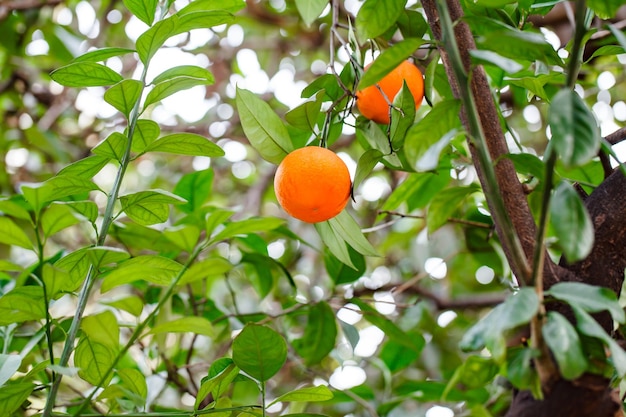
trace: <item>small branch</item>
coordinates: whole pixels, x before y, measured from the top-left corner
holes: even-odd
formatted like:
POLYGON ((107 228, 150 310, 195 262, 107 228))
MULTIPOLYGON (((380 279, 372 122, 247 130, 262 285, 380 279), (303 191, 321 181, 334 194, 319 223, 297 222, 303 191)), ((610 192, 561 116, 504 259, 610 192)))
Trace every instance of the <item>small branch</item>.
MULTIPOLYGON (((448 218, 447 221, 451 223, 455 223, 469 226, 479 228, 489 229, 493 229, 493 225, 485 223, 462 219, 454 218, 448 218)), ((377 214, 385 214, 399 217, 404 218, 425 219, 427 216, 421 215, 406 214, 394 211, 384 210, 380 210, 377 214)))
POLYGON ((608 135, 604 138, 609 144, 614 145, 626 140, 626 127, 623 127, 608 135))
POLYGON ((8 1, 0 4, 0 21, 6 19, 9 14, 14 11, 18 11, 31 9, 40 8, 48 6, 55 6, 61 3, 63 0, 44 0, 46 1, 38 0, 14 0, 12 1, 8 1))

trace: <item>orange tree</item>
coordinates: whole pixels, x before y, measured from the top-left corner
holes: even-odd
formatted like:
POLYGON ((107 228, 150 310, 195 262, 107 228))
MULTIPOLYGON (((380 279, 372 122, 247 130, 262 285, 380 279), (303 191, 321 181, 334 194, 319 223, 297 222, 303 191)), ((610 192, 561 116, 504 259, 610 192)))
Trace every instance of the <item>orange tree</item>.
MULTIPOLYGON (((385 415, 468 416, 621 416, 626 356, 621 344, 624 312, 619 299, 624 274, 624 178, 618 145, 624 137, 623 67, 626 39, 616 23, 622 1, 400 0, 331 1, 149 0, 21 0, 0 5, 0 82, 2 171, 0 175, 0 415, 250 416, 381 416, 385 415), (350 203, 336 216, 312 225, 290 217, 278 205, 272 187, 275 170, 288 154, 308 146, 328 148, 353 168, 350 203), (407 60, 422 72, 406 80, 391 94, 383 80, 407 60), (369 88, 390 121, 381 125, 360 115, 369 88)), ((327 175, 309 161, 290 165, 322 205, 346 200, 346 187, 317 186, 327 175)), ((280 171, 276 186, 292 179, 287 169, 280 171)))

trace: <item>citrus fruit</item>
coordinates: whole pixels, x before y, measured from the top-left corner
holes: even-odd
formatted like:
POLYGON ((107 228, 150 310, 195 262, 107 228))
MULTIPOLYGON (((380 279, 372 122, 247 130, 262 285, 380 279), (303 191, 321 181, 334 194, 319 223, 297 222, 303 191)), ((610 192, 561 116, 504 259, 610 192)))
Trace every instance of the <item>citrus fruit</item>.
MULTIPOLYGON (((383 124, 390 124, 390 107, 389 103, 393 102, 396 95, 401 89, 405 80, 409 90, 414 98, 416 109, 420 106, 423 98, 424 90, 424 81, 421 71, 413 64, 407 60, 402 63, 386 75, 375 85, 371 85, 356 93, 357 98, 356 103, 360 113, 368 119, 383 124), (384 97, 378 87, 383 91, 387 98, 384 97)), ((369 69, 369 64, 365 69, 369 69)))
POLYGON ((349 171, 345 163, 333 152, 325 148, 314 146, 308 146, 289 153, 281 162, 276 172, 274 180, 275 194, 280 205, 290 216, 309 223, 321 222, 334 217, 342 211, 350 198, 351 182, 349 171))

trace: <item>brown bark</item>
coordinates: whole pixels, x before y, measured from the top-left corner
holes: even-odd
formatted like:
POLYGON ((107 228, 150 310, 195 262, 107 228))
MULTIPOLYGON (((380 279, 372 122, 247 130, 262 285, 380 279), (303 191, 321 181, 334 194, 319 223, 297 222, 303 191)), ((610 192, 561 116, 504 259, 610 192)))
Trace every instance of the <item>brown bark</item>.
MULTIPOLYGON (((607 287, 619 294, 624 277, 626 265, 626 230, 623 226, 626 222, 626 179, 620 172, 615 172, 585 200, 595 228, 595 244, 592 252, 587 259, 572 265, 562 262, 558 266, 547 257, 544 269, 544 287, 548 288, 559 281, 579 281, 607 287)), ((471 91, 476 104, 492 160, 496 162, 495 168, 500 194, 530 264, 535 245, 536 226, 512 163, 504 157, 508 152, 497 110, 484 70, 478 66, 471 69, 471 91)), ((558 416, 579 417, 613 417, 623 415, 619 395, 610 386, 610 381, 598 376, 586 375, 574 381, 566 381, 558 378, 548 387, 544 387, 545 399, 541 401, 535 400, 529 392, 516 392, 506 417, 553 417, 558 416)), ((466 70, 470 71, 470 51, 476 47, 469 26, 461 20, 463 12, 458 0, 447 0, 448 8, 455 25, 455 36, 466 70)), ((441 39, 441 32, 436 4, 436 0, 421 0, 436 41, 441 39)), ((450 61, 444 49, 439 49, 455 96, 460 98, 459 87, 456 83, 450 61)), ((479 179, 484 186, 484 168, 475 156, 474 163, 479 179)), ((598 316, 599 321, 606 331, 611 332, 612 323, 608 316, 598 316)), ((460 117, 469 132, 467 115, 464 110, 460 117)), ((511 248, 503 247, 509 262, 512 255, 511 248)), ((501 225, 496 224, 496 231, 501 237, 502 233, 501 225)), ((470 149, 474 157, 476 152, 470 142, 470 149)), ((549 308, 563 309, 550 304, 549 308)))

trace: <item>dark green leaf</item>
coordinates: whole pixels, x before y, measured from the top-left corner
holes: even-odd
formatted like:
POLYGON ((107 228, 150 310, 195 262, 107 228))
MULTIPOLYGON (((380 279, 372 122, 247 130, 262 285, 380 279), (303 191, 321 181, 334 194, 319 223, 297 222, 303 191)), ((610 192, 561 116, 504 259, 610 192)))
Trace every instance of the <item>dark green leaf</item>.
POLYGON ((234 222, 227 223, 225 228, 210 239, 215 242, 231 238, 240 235, 246 235, 252 233, 259 233, 273 230, 284 224, 284 219, 264 217, 265 218, 252 218, 234 222))
POLYGON ((50 75, 52 79, 58 83, 67 87, 83 87, 106 86, 115 84, 123 80, 122 76, 109 68, 101 64, 85 61, 87 62, 75 62, 54 70, 50 75))
POLYGON ((136 80, 128 79, 129 80, 124 80, 116 84, 107 90, 104 95, 104 100, 113 106, 128 118, 133 108, 141 96, 144 87, 142 82, 136 80))
POLYGON ((609 311, 613 319, 619 323, 624 323, 626 319, 624 311, 618 301, 616 294, 608 288, 590 285, 585 283, 577 282, 561 282, 550 287, 545 294, 566 302, 569 304, 574 305, 590 313, 595 313, 606 310, 609 311))
POLYGON ((124 5, 139 19, 145 23, 149 26, 151 26, 154 20, 156 11, 157 4, 157 0, 123 0, 124 5))
POLYGON ((348 250, 348 245, 341 235, 339 235, 335 229, 330 225, 329 221, 315 223, 314 225, 319 235, 323 242, 328 248, 329 251, 340 261, 353 269, 357 269, 353 263, 348 250))
POLYGON ((517 388, 530 390, 537 398, 541 398, 542 393, 540 381, 534 367, 533 359, 539 356, 539 350, 528 348, 512 348, 507 352, 506 375, 507 379, 517 388))
POLYGON ((361 7, 356 17, 355 25, 357 30, 358 37, 363 41, 370 38, 374 38, 381 35, 394 25, 401 15, 405 8, 406 0, 366 0, 361 7))
POLYGON ((580 339, 575 329, 569 321, 563 316, 556 312, 548 312, 548 319, 542 328, 543 336, 557 363, 561 374, 565 379, 574 380, 584 373, 587 368, 588 363, 582 348, 580 339))
POLYGON ((243 130, 251 144, 261 155, 265 159, 270 162, 278 165, 287 154, 293 150, 293 146, 289 137, 287 130, 282 122, 267 103, 263 101, 254 94, 246 90, 237 88, 236 102, 243 130))
POLYGON ((509 58, 504 57, 497 53, 492 51, 482 50, 471 50, 470 54, 472 58, 480 63, 486 63, 494 65, 498 67, 506 72, 511 73, 515 73, 520 71, 524 68, 521 64, 514 60, 509 58))
POLYGON ((466 332, 461 341, 461 348, 465 350, 477 350, 487 347, 491 352, 497 362, 501 362, 504 358, 506 351, 506 346, 505 333, 510 330, 529 322, 537 312, 539 307, 539 303, 538 298, 533 288, 521 288, 516 294, 507 298, 504 303, 499 305, 466 332))
POLYGON ((287 357, 287 346, 285 341, 282 336, 269 327, 255 324, 247 324, 244 328, 233 341, 232 349, 233 353, 232 355, 234 363, 242 370, 251 376, 261 382, 267 381, 281 369, 287 357))
POLYGON ((328 250, 324 251, 324 261, 328 274, 336 285, 344 284, 356 281, 364 275, 366 270, 366 266, 365 257, 348 245, 349 258, 354 267, 354 269, 342 262, 328 250))
MULTIPOLYGON (((358 89, 361 90, 367 87, 375 84, 414 53, 419 46, 425 42, 421 39, 414 38, 410 38, 401 41, 395 44, 391 47, 383 51, 372 63, 364 73, 358 85, 358 89)), ((388 98, 393 101, 393 96, 388 98)))
POLYGON ((210 374, 214 367, 211 367, 208 378, 204 378, 197 395, 194 409, 198 410, 202 402, 209 394, 213 394, 214 398, 219 398, 228 386, 235 378, 239 373, 239 368, 230 359, 224 358, 226 362, 226 366, 214 375, 210 374))
POLYGON ((203 136, 191 133, 177 133, 165 136, 158 139, 146 146, 145 152, 162 152, 183 155, 217 157, 224 155, 224 150, 203 136))
POLYGON ((174 189, 174 194, 178 195, 187 201, 177 207, 185 213, 190 213, 198 211, 200 210, 209 197, 211 192, 214 174, 212 169, 207 169, 186 174, 179 180, 174 189))
POLYGON ((316 95, 315 99, 308 100, 286 113, 285 118, 291 125, 299 129, 314 132, 316 131, 316 126, 322 103, 324 96, 321 92, 316 95))
POLYGON ((571 305, 576 318, 576 327, 582 334, 601 340, 609 348, 613 365, 617 373, 620 378, 626 375, 626 353, 618 343, 598 324, 596 320, 583 310, 575 305, 571 305))
POLYGON ((395 210, 403 203, 411 201, 410 210, 427 206, 433 197, 439 193, 450 181, 450 175, 434 172, 426 172, 424 173, 411 173, 392 193, 383 204, 381 210, 395 210))
POLYGON ((324 302, 320 302, 310 307, 309 311, 308 318, 303 337, 294 341, 293 344, 297 351, 305 360, 308 365, 316 364, 322 361, 331 352, 335 345, 337 334, 337 325, 334 312, 328 304, 324 302))
POLYGON ((424 337, 420 333, 412 332, 408 336, 415 344, 417 348, 410 348, 394 340, 389 340, 384 344, 380 353, 380 357, 383 361, 391 373, 393 373, 406 368, 419 358, 420 353, 426 344, 424 337))
POLYGON ((548 64, 562 65, 562 60, 555 51, 542 34, 536 32, 524 31, 517 29, 499 22, 495 22, 496 28, 485 33, 479 39, 479 50, 489 50, 497 53, 502 56, 513 59, 522 59, 526 61, 532 61, 537 60, 542 61, 548 64))
POLYGON ((12 416, 15 411, 18 410, 31 394, 36 386, 32 383, 20 383, 19 382, 0 387, 0 415, 7 416, 12 416))
POLYGON ((416 105, 415 100, 405 81, 404 81, 400 91, 393 100, 393 106, 391 110, 391 120, 389 132, 389 136, 394 150, 398 150, 403 146, 408 129, 412 126, 415 120, 416 110, 416 105))
POLYGON ((563 89, 555 95, 550 105, 549 122, 552 136, 551 143, 566 167, 580 166, 597 156, 600 146, 600 134, 597 123, 593 115, 584 102, 576 92, 568 89, 563 89))
POLYGON ((567 261, 571 263, 584 259, 589 254, 593 247, 594 239, 594 229, 589 215, 580 197, 573 187, 568 182, 564 181, 559 184, 555 191, 550 204, 550 222, 567 261))
POLYGON ((353 184, 353 189, 357 190, 362 181, 370 174, 376 165, 382 158, 384 156, 383 153, 376 149, 370 149, 361 155, 358 161, 357 165, 356 172, 353 184))
POLYGON ((433 197, 428 208, 426 219, 429 233, 433 232, 448 222, 448 219, 452 217, 464 200, 473 193, 478 191, 477 186, 469 186, 467 187, 456 187, 444 189, 433 197))

